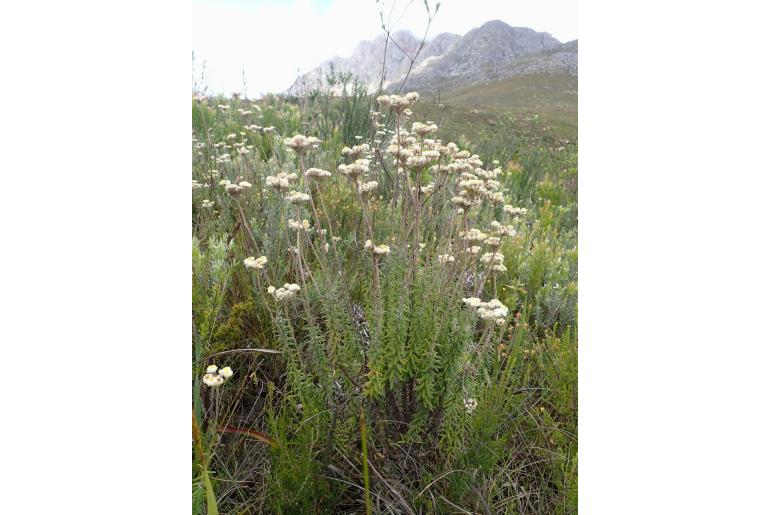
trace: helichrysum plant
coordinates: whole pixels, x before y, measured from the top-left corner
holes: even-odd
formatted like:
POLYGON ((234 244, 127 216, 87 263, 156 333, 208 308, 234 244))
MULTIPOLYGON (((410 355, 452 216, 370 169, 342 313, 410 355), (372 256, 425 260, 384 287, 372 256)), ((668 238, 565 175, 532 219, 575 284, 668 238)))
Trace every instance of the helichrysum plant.
MULTIPOLYGON (((506 476, 514 477, 512 446, 528 427, 512 424, 531 407, 516 388, 548 380, 547 369, 530 366, 522 356, 538 311, 569 321, 556 306, 566 298, 542 292, 552 275, 569 284, 573 274, 566 249, 551 246, 535 212, 512 202, 505 168, 498 163, 488 167, 479 156, 437 136, 440 127, 432 121, 412 121, 419 94, 379 96, 366 116, 367 132, 350 145, 323 140, 290 122, 288 132, 278 128, 279 113, 294 121, 295 107, 273 100, 267 101, 274 124, 265 127, 266 108, 242 99, 194 99, 200 122, 193 140, 193 253, 194 419, 201 435, 196 464, 197 507, 212 506, 211 492, 222 511, 306 513, 322 510, 354 511, 375 504, 383 511, 441 512, 457 505, 474 510, 483 489, 487 506, 521 494, 506 476), (562 271, 549 263, 564 256, 562 271), (213 363, 226 362, 235 364, 221 369, 213 363)), ((541 335, 549 345, 570 348, 572 335, 562 327, 541 335)), ((536 506, 557 506, 556 493, 536 506)), ((567 484, 571 475, 552 479, 567 484)), ((572 470, 565 461, 558 470, 572 470)), ((527 455, 522 463, 537 462, 527 455)))

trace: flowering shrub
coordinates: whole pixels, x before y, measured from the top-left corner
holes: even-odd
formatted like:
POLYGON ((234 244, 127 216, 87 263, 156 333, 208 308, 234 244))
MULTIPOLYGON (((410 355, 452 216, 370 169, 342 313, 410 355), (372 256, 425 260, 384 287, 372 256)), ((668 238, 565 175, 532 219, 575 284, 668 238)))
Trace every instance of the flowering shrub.
MULTIPOLYGON (((193 393, 196 422, 208 436, 206 450, 217 460, 199 465, 225 475, 251 478, 260 504, 246 510, 305 512, 359 508, 361 493, 348 487, 373 473, 379 478, 371 491, 398 510, 443 511, 450 507, 440 497, 472 511, 482 475, 502 470, 511 478, 516 472, 511 463, 516 442, 541 446, 516 419, 533 406, 517 390, 549 380, 550 368, 531 369, 521 353, 533 340, 569 352, 562 359, 572 360, 574 316, 560 307, 567 297, 542 293, 557 275, 563 286, 574 282, 574 254, 540 218, 555 223, 549 203, 518 205, 508 187, 510 170, 496 163, 488 167, 478 154, 439 137, 440 125, 430 121, 408 123, 419 103, 418 93, 378 96, 366 142, 349 146, 301 133, 259 125, 258 104, 239 99, 216 101, 199 97, 194 105, 210 125, 193 139, 193 300, 195 385, 193 393), (269 434, 274 447, 247 440, 247 428, 269 434), (562 324, 546 326, 531 314, 541 311, 562 324), (201 366, 226 357, 238 374, 227 368, 201 366), (467 477, 445 475, 454 469, 464 470, 467 477)), ((567 501, 560 487, 552 487, 530 505, 546 510, 567 501)), ((484 486, 493 505, 520 494, 510 480, 506 486, 484 486)), ((572 464, 572 443, 561 434, 564 459, 557 468, 562 477, 572 464)), ((237 503, 235 491, 223 485, 217 493, 221 503, 237 503)), ((520 456, 521 463, 533 463, 530 476, 544 460, 534 455, 520 456)))

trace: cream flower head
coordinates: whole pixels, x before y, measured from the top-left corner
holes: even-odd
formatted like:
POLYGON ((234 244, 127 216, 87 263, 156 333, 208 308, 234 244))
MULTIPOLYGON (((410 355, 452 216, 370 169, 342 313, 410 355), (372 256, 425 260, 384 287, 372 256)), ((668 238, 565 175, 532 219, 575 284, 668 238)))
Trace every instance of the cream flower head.
POLYGON ((382 255, 384 256, 389 255, 390 251, 390 247, 389 246, 384 244, 381 244, 376 246, 373 250, 374 254, 378 255, 382 255))
POLYGON ((268 260, 266 256, 261 256, 258 258, 251 256, 243 260, 244 265, 246 268, 259 269, 263 269, 264 265, 266 264, 268 260))
POLYGON ((218 386, 217 378, 218 380, 219 376, 215 375, 208 373, 203 376, 202 382, 206 385, 210 387, 218 386))
POLYGON ((378 187, 378 182, 376 181, 370 181, 360 185, 360 192, 363 193, 371 193, 375 191, 378 187))
POLYGON ((526 208, 514 207, 511 205, 505 205, 503 209, 505 213, 513 216, 516 217, 524 215, 528 212, 526 208))
POLYGON ((270 176, 266 177, 265 182, 267 186, 272 188, 278 191, 283 191, 288 190, 297 178, 297 174, 295 173, 288 174, 284 172, 280 172, 275 176, 270 176))
POLYGON ((353 163, 347 165, 343 164, 338 166, 338 171, 350 178, 351 180, 356 181, 362 175, 369 172, 369 160, 365 159, 358 159, 353 163))
POLYGON ((357 159, 361 157, 371 150, 370 149, 369 145, 364 143, 365 144, 356 145, 351 148, 346 146, 342 150, 342 154, 353 159, 357 159))
POLYGON ((302 192, 292 191, 284 197, 285 200, 294 205, 299 205, 310 201, 310 195, 302 192))
POLYGON ((387 256, 390 252, 390 246, 383 244, 375 246, 371 240, 367 239, 364 246, 365 249, 370 250, 376 255, 380 255, 387 256))
POLYGON ((475 308, 479 306, 482 302, 479 298, 473 297, 469 297, 471 298, 463 298, 462 301, 467 305, 473 308, 475 308))
POLYGON ((284 145, 285 145, 297 153, 300 154, 311 148, 317 148, 320 143, 320 139, 310 136, 310 137, 298 134, 290 138, 284 139, 284 145))
POLYGON ((487 302, 476 302, 471 307, 476 308, 477 313, 482 320, 488 321, 492 321, 500 325, 504 323, 509 311, 507 307, 502 302, 497 299, 493 299, 487 302), (502 323, 498 321, 502 319, 502 323))
POLYGON ((409 92, 405 96, 393 95, 380 95, 376 100, 380 106, 389 108, 398 113, 405 113, 408 115, 412 113, 408 111, 408 107, 414 104, 419 98, 419 94, 416 92, 409 92))
POLYGON ((277 289, 273 286, 270 286, 267 291, 278 301, 284 301, 289 299, 295 296, 301 289, 299 285, 292 283, 287 283, 282 287, 277 289))
POLYGON ((240 185, 236 184, 229 184, 225 185, 225 191, 229 194, 234 197, 238 196, 242 193, 244 189, 245 188, 240 185))
POLYGON ((318 180, 326 178, 331 177, 331 172, 322 169, 316 168, 309 168, 305 173, 305 177, 312 178, 318 180))
POLYGON ((303 221, 289 220, 288 225, 291 229, 296 230, 304 230, 306 231, 310 229, 310 222, 306 219, 301 220, 303 221))

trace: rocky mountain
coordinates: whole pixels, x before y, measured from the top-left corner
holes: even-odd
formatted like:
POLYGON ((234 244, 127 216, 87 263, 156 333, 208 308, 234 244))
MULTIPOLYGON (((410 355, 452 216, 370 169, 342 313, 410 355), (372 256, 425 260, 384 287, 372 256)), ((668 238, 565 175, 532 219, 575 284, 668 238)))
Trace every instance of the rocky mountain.
POLYGON ((288 94, 302 94, 317 88, 328 87, 326 76, 333 72, 350 73, 366 84, 370 91, 375 91, 379 88, 384 64, 385 76, 384 86, 405 76, 409 67, 411 58, 417 55, 414 68, 428 60, 444 54, 453 43, 461 38, 457 35, 446 33, 441 34, 426 42, 419 54, 420 41, 409 31, 398 31, 391 34, 391 39, 388 43, 386 52, 386 38, 384 34, 372 41, 364 41, 358 44, 350 58, 335 57, 298 78, 287 91, 288 94))
POLYGON ((563 44, 548 34, 527 28, 513 27, 495 19, 471 30, 463 36, 447 33, 441 34, 426 42, 419 54, 420 41, 408 31, 394 32, 385 52, 385 34, 372 41, 361 42, 348 59, 336 57, 298 78, 285 93, 301 95, 314 89, 328 87, 326 77, 331 71, 348 72, 357 77, 373 92, 379 89, 385 54, 385 74, 384 89, 391 91, 398 89, 407 73, 411 57, 418 56, 403 88, 411 90, 429 91, 435 88, 444 91, 477 83, 488 82, 518 75, 542 73, 578 75, 578 49, 577 40, 563 44))

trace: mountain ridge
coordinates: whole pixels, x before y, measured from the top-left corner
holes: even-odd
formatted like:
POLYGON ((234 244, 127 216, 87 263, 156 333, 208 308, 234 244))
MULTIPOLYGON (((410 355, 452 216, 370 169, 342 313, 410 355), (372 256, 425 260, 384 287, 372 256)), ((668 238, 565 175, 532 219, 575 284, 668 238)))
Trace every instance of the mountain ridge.
POLYGON ((420 40, 407 30, 392 33, 385 53, 386 35, 382 34, 372 40, 360 41, 349 58, 333 57, 297 79, 284 93, 292 95, 303 95, 315 89, 335 88, 327 83, 326 78, 331 72, 349 73, 363 83, 371 93, 379 90, 384 67, 385 79, 382 84, 383 90, 390 91, 398 89, 409 71, 404 89, 423 91, 445 90, 522 75, 543 73, 577 75, 578 40, 562 43, 548 33, 524 27, 513 27, 500 20, 490 20, 461 36, 447 32, 439 34, 426 41, 420 51, 420 40), (415 62, 409 72, 410 59, 416 56, 415 62))

